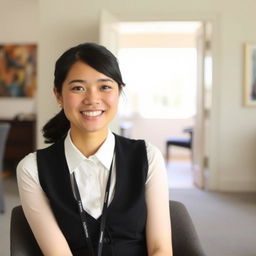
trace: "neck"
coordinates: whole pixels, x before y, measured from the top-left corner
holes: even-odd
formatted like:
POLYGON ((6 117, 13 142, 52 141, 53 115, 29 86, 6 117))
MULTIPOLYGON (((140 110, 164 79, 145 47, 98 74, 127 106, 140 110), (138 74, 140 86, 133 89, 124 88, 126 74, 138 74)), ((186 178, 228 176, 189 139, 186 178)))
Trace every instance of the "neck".
POLYGON ((88 157, 96 153, 107 137, 108 133, 108 129, 105 130, 100 132, 88 132, 78 133, 71 129, 70 133, 71 139, 74 144, 79 150, 82 153, 87 157, 88 157))

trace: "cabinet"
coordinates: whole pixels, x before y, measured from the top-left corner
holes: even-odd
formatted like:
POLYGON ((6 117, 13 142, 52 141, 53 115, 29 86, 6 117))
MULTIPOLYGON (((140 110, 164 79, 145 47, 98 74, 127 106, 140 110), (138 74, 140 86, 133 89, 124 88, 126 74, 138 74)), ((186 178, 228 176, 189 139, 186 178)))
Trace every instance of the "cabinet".
POLYGON ((17 165, 20 160, 26 155, 31 152, 35 151, 35 138, 36 124, 35 120, 20 120, 16 119, 12 120, 8 120, 0 119, 0 122, 6 122, 10 123, 10 128, 6 144, 6 146, 4 158, 4 169, 10 170, 11 171, 15 171, 17 165))

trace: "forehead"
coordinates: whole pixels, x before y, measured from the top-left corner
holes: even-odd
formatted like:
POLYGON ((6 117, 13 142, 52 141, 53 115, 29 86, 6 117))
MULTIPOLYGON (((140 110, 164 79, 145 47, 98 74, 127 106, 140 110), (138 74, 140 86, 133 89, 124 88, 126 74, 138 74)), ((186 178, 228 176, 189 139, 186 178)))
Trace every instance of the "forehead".
POLYGON ((79 61, 76 61, 71 67, 67 74, 66 80, 67 80, 75 78, 79 78, 89 80, 87 79, 93 80, 97 80, 103 78, 108 78, 112 80, 114 80, 100 72, 95 69, 87 64, 83 62, 79 61))

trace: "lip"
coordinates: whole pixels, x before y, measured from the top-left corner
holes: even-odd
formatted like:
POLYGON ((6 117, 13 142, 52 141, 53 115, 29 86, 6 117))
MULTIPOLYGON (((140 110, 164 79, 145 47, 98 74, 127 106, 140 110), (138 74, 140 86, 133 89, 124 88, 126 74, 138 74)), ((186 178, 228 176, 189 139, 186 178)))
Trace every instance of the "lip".
POLYGON ((80 112, 84 119, 85 118, 87 120, 94 120, 98 119, 102 116, 105 111, 103 110, 82 110, 84 111, 80 111, 80 112))

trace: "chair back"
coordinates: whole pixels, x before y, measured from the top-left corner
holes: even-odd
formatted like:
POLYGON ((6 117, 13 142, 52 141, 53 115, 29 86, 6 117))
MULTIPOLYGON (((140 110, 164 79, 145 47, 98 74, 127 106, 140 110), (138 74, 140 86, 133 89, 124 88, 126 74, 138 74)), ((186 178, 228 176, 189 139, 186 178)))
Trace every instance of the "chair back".
MULTIPOLYGON (((173 256, 205 256, 200 244, 196 231, 193 225, 192 220, 187 210, 183 204, 179 202, 175 201, 170 201, 171 220, 172 226, 172 236, 173 256)), ((43 255, 40 250, 27 221, 25 217, 21 206, 17 206, 12 210, 11 223, 10 238, 11 252, 11 256, 39 256, 43 255)))
POLYGON ((5 148, 6 141, 8 136, 8 133, 10 128, 10 124, 8 123, 0 123, 0 172, 2 171, 3 167, 3 160, 5 148))
POLYGON ((26 219, 21 206, 16 206, 18 207, 13 208, 11 217, 10 232, 10 255, 13 256, 43 256, 36 241, 34 236, 26 219))
POLYGON ((200 241, 195 228, 192 220, 184 204, 180 202, 176 201, 170 201, 170 212, 171 218, 172 236, 173 256, 206 256, 201 246, 200 241))
POLYGON ((4 196, 2 180, 2 179, 3 161, 5 149, 6 142, 8 135, 9 130, 10 128, 10 124, 8 123, 0 123, 0 213, 4 213, 5 208, 4 205, 4 196))

